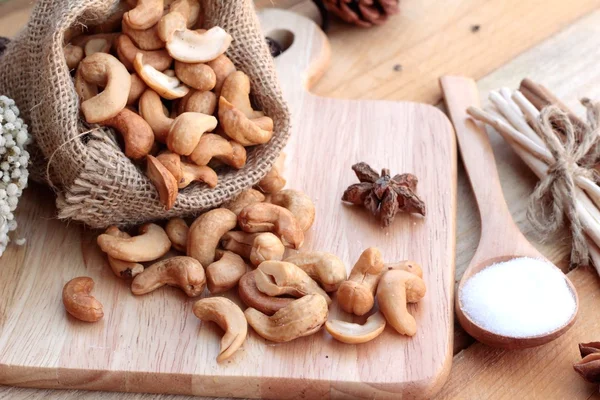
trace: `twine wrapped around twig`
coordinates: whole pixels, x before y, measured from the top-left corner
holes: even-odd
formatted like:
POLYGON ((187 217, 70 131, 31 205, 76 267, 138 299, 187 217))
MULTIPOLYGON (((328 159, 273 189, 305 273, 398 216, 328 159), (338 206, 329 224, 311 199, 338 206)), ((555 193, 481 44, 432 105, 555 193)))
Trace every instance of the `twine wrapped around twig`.
POLYGON ((587 109, 587 126, 575 128, 567 114, 557 106, 553 105, 547 106, 542 110, 538 121, 532 121, 533 127, 544 141, 556 162, 549 167, 547 176, 540 180, 530 197, 527 215, 530 222, 542 236, 547 236, 557 231, 564 223, 564 216, 568 216, 572 238, 571 266, 586 265, 588 261, 588 249, 580 218, 576 208, 576 188, 575 177, 580 176, 595 180, 596 176, 593 167, 600 153, 600 146, 598 146, 598 133, 600 121, 600 113, 597 106, 593 105, 589 99, 583 99, 582 103, 587 109))

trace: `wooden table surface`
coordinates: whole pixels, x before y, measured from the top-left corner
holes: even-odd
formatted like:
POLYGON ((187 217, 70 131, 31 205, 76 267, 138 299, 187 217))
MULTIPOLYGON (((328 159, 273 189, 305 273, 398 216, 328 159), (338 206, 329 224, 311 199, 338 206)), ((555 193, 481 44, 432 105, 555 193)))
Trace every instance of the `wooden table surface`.
MULTIPOLYGON (((444 74, 463 74, 476 78, 484 104, 488 91, 504 86, 514 88, 526 76, 544 84, 579 113, 584 112, 577 100, 584 96, 600 98, 600 72, 596 60, 600 59, 600 0, 512 0, 498 1, 476 0, 402 0, 402 15, 391 18, 385 26, 369 30, 357 29, 334 23, 329 33, 332 49, 331 67, 312 91, 323 96, 421 101, 439 105, 440 94, 437 78, 444 74)), ((577 358, 577 341, 600 340, 599 307, 592 302, 582 304, 582 311, 575 326, 561 339, 539 348, 512 352, 492 349, 474 342, 456 325, 454 363, 449 380, 438 398, 451 399, 600 399, 597 386, 586 384, 573 372, 571 365, 577 358)), ((514 219, 525 234, 546 257, 566 270, 570 242, 563 234, 541 244, 526 219, 527 198, 537 180, 497 134, 491 138, 506 199, 514 219)), ((480 226, 472 193, 461 165, 459 165, 456 281, 460 279, 474 252, 478 241, 480 226)), ((98 399, 181 400, 189 397, 177 396, 42 390, 0 387, 0 399, 98 399)), ((26 21, 32 2, 10 0, 0 4, 0 36, 13 36, 26 21)), ((591 300, 600 293, 600 284, 595 273, 587 268, 569 272, 580 294, 585 293, 591 300)), ((278 6, 304 12, 312 7, 304 0, 258 0, 258 6, 278 6)))

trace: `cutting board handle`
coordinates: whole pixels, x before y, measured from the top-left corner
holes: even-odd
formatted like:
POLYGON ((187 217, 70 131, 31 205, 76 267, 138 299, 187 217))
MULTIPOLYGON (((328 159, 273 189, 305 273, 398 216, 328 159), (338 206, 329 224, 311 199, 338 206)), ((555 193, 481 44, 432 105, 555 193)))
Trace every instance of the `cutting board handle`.
POLYGON ((320 79, 328 67, 330 58, 330 45, 326 36, 315 22, 303 16, 287 11, 272 8, 268 8, 258 13, 264 35, 272 38, 285 48, 283 53, 275 58, 275 63, 279 71, 285 70, 288 77, 300 77, 296 80, 282 79, 281 83, 283 87, 284 92, 301 90, 306 91, 320 79))

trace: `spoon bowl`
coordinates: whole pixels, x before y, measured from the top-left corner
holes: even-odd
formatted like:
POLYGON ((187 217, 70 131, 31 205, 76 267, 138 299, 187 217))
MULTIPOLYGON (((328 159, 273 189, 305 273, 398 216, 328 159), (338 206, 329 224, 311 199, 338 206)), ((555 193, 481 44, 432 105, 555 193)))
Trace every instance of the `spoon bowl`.
MULTIPOLYGON (((525 257, 534 258, 532 254, 526 255, 518 255, 493 257, 473 265, 469 265, 459 284, 455 299, 455 311, 460 324, 466 332, 480 342, 492 347, 496 347, 508 349, 514 349, 534 347, 547 343, 557 338, 567 331, 575 322, 578 311, 579 302, 576 290, 571 281, 565 276, 565 281, 575 300, 575 309, 567 323, 549 332, 538 335, 523 337, 516 337, 506 336, 493 332, 481 327, 474 321, 469 316, 464 310, 462 302, 462 290, 467 281, 477 273, 494 264, 511 260, 512 259, 525 257), (468 277, 466 272, 469 272, 468 277)), ((540 253, 535 258, 541 259, 547 261, 540 253)))
POLYGON ((524 337, 504 336, 490 331, 480 326, 468 316, 461 301, 463 288, 468 280, 491 265, 517 258, 526 257, 548 261, 525 237, 514 222, 504 198, 491 145, 484 129, 468 116, 466 111, 469 106, 480 107, 478 88, 472 79, 461 77, 444 76, 440 81, 445 98, 446 105, 455 129, 461 154, 477 203, 481 220, 481 237, 474 256, 464 273, 458 287, 455 300, 455 308, 458 321, 468 334, 486 345, 510 349, 517 349, 537 346, 556 339, 568 330, 575 323, 579 302, 576 290, 571 281, 564 275, 565 280, 575 300, 575 309, 569 321, 556 329, 540 335, 524 337))

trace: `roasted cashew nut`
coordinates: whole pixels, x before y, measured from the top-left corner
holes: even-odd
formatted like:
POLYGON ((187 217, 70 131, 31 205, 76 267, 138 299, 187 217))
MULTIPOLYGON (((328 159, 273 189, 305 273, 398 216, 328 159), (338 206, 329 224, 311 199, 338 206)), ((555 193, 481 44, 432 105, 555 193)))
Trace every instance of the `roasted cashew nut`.
POLYGON ((128 25, 124 20, 122 26, 122 33, 127 35, 135 44, 140 50, 159 50, 164 48, 165 44, 159 36, 158 31, 158 24, 154 25, 147 29, 142 30, 134 29, 128 25))
POLYGON ((160 202, 164 205, 167 210, 171 209, 175 204, 178 192, 178 182, 170 171, 156 158, 149 154, 146 158, 147 163, 146 174, 154 185, 159 195, 160 202))
POLYGON ((218 177, 215 171, 211 168, 207 166, 200 166, 188 163, 181 162, 182 178, 178 185, 180 189, 184 188, 188 186, 193 182, 203 182, 207 184, 210 188, 215 188, 218 182, 218 177))
POLYGON ((209 291, 214 294, 221 293, 226 291, 237 285, 239 280, 247 272, 247 265, 240 256, 232 252, 220 250, 216 250, 216 261, 210 264, 206 269, 207 282, 209 291))
POLYGON ((164 106, 159 95, 151 89, 147 89, 140 97, 138 106, 140 114, 152 129, 156 140, 162 143, 166 143, 167 137, 174 120, 170 118, 164 111, 164 106))
POLYGON ((246 151, 243 146, 234 141, 230 141, 217 134, 203 134, 197 145, 189 157, 196 165, 208 165, 211 159, 214 158, 223 163, 237 169, 242 168, 246 162, 246 151))
POLYGON ((189 63, 204 63, 215 59, 227 50, 233 38, 220 27, 216 26, 204 32, 200 32, 187 29, 182 31, 175 31, 172 35, 171 39, 166 43, 166 49, 173 58, 179 61, 189 63))
POLYGON ((332 254, 324 252, 313 252, 304 252, 293 255, 284 260, 295 265, 307 273, 309 276, 320 284, 326 292, 331 292, 336 291, 339 287, 347 278, 346 268, 343 262, 336 256, 332 254))
POLYGON ((217 104, 217 98, 214 92, 209 91, 203 92, 191 90, 186 96, 182 98, 177 108, 177 115, 181 114, 184 112, 193 112, 202 113, 208 115, 213 115, 215 112, 217 104))
POLYGON ((285 189, 271 195, 269 201, 270 203, 278 205, 287 209, 294 215, 301 229, 305 232, 312 226, 315 218, 315 206, 311 199, 304 193, 300 191, 292 189, 285 189))
POLYGON ((243 71, 236 71, 229 74, 222 85, 220 96, 224 97, 232 106, 244 114, 247 118, 251 119, 263 117, 264 113, 261 111, 254 111, 250 101, 250 93, 251 87, 249 78, 243 71))
POLYGON ((106 82, 105 86, 103 91, 91 98, 84 100, 81 104, 81 109, 87 122, 90 123, 99 123, 114 117, 125 108, 127 101, 131 85, 131 80, 130 75, 125 67, 121 62, 111 55, 104 53, 96 53, 82 60, 79 65, 79 69, 83 79, 88 82, 97 84, 100 80, 106 82))
POLYGON ((181 156, 166 150, 157 155, 156 158, 173 176, 178 184, 183 178, 183 173, 181 167, 181 156))
POLYGON ((293 214, 288 210, 282 207, 272 204, 266 203, 256 203, 245 207, 240 213, 238 217, 238 221, 241 228, 246 232, 273 232, 280 238, 284 246, 297 249, 302 246, 304 239, 304 234, 293 214))
MULTIPOLYGON (((107 256, 110 267, 115 275, 121 278, 127 279, 132 278, 144 271, 144 265, 134 262, 130 262, 117 259, 109 255, 107 256)), ((118 227, 114 226, 110 226, 105 233, 112 236, 116 237, 125 238, 130 238, 131 236, 125 232, 121 231, 118 227)))
POLYGON ((242 211, 242 209, 249 205, 262 202, 265 200, 265 196, 259 191, 250 188, 242 192, 236 197, 232 200, 224 204, 222 207, 229 209, 237 215, 242 211))
POLYGON ((181 83, 176 77, 168 76, 166 70, 164 73, 159 71, 150 65, 144 63, 144 56, 141 52, 136 54, 133 65, 138 75, 145 83, 162 97, 168 100, 184 97, 188 93, 189 88, 181 83))
POLYGON ((111 118, 100 122, 106 126, 111 127, 118 131, 122 136, 125 144, 125 155, 130 158, 136 160, 140 159, 149 154, 154 143, 154 134, 149 124, 140 116, 131 110, 124 108, 118 114, 111 118))
POLYGON ((188 233, 187 252, 188 256, 195 258, 203 265, 207 266, 215 261, 215 251, 222 236, 229 231, 235 228, 237 221, 236 215, 229 210, 222 208, 218 208, 209 211, 199 216, 192 224, 188 233))
POLYGON ((224 131, 227 136, 244 146, 251 146, 260 144, 264 144, 270 141, 273 135, 273 122, 271 118, 267 117, 261 117, 254 119, 247 118, 241 111, 237 109, 229 102, 225 98, 221 96, 219 100, 219 108, 218 115, 224 131))
POLYGON ((413 261, 408 260, 404 260, 397 263, 384 264, 383 272, 391 270, 401 270, 409 272, 421 278, 423 277, 423 272, 421 266, 417 263, 413 261))
POLYGON ((172 247, 181 252, 186 252, 187 246, 187 239, 189 228, 186 222, 181 218, 176 217, 169 220, 165 228, 166 233, 172 243, 172 247))
POLYGON ((281 261, 265 261, 258 266, 257 273, 255 277, 257 288, 263 293, 272 296, 290 295, 294 297, 302 297, 311 294, 317 294, 324 297, 328 305, 331 304, 331 299, 323 289, 301 269, 293 264, 281 261))
POLYGON ((98 321, 104 316, 102 304, 92 296, 90 294, 94 286, 94 281, 88 277, 77 277, 66 283, 63 289, 62 296, 62 301, 67 312, 75 318, 87 322, 94 322, 98 321))
POLYGON ((157 25, 159 36, 163 42, 169 42, 173 39, 173 35, 178 31, 183 31, 187 28, 191 28, 197 22, 200 10, 200 5, 198 0, 176 0, 169 6, 169 13, 163 16, 157 25))
POLYGON ((185 16, 179 12, 169 12, 161 18, 160 22, 157 25, 157 32, 160 39, 164 42, 171 41, 175 32, 185 30, 187 27, 187 21, 185 16))
POLYGON ((81 47, 71 44, 67 44, 63 49, 64 54, 66 63, 69 70, 73 70, 77 68, 84 56, 84 51, 81 47))
POLYGON ((217 358, 218 362, 226 360, 241 347, 247 335, 247 322, 244 314, 240 308, 229 299, 222 297, 213 297, 199 300, 193 305, 193 311, 195 316, 204 322, 209 321, 215 322, 225 333, 221 340, 220 348, 220 352, 217 358))
POLYGON ((180 115, 174 120, 168 133, 166 142, 169 149, 175 153, 182 155, 188 156, 194 151, 204 133, 214 130, 218 123, 216 118, 210 115, 190 112, 187 112, 180 115))
POLYGON ((244 313, 249 325, 262 337, 268 340, 276 342, 287 342, 302 337, 310 335, 318 331, 327 320, 328 310, 327 303, 321 295, 312 294, 293 301, 290 304, 276 312, 270 317, 253 308, 248 308, 244 313))
POLYGON ((131 86, 127 101, 128 106, 134 105, 140 98, 144 92, 147 88, 147 87, 143 80, 134 72, 131 76, 131 86))
POLYGON ((249 233, 241 231, 229 231, 222 236, 220 240, 220 244, 223 249, 227 250, 239 255, 245 259, 250 259, 250 256, 254 240, 259 233, 249 233))
POLYGON ((102 251, 115 258, 126 261, 137 262, 153 261, 165 255, 171 247, 171 243, 163 228, 155 224, 143 224, 139 229, 140 235, 129 238, 120 238, 105 234, 99 235, 97 240, 98 244, 102 251))
POLYGON ((382 276, 377 289, 377 298, 380 310, 383 314, 388 322, 398 333, 410 336, 415 336, 417 328, 415 318, 407 311, 407 303, 413 303, 417 302, 425 296, 426 291, 426 287, 423 279, 416 275, 403 270, 388 270, 382 276))
POLYGON ((175 72, 177 77, 185 84, 199 91, 208 91, 213 89, 216 83, 216 76, 213 70, 208 65, 201 63, 190 64, 177 61, 175 63, 175 72))
POLYGON ((329 334, 337 340, 349 344, 357 344, 369 342, 379 336, 384 330, 387 322, 381 312, 376 312, 375 314, 371 315, 363 325, 339 320, 330 320, 326 322, 325 327, 329 334))
POLYGON ((83 77, 81 71, 81 67, 76 70, 74 81, 75 90, 81 102, 83 102, 94 97, 98 95, 99 91, 98 90, 98 86, 94 84, 87 82, 83 77))
POLYGON ((380 251, 376 248, 370 247, 363 252, 354 266, 347 281, 342 282, 337 292, 337 299, 339 304, 344 311, 360 316, 369 312, 372 308, 374 304, 374 295, 384 266, 380 251))
POLYGON ((135 8, 127 12, 123 16, 123 21, 131 27, 131 28, 141 30, 150 28, 160 20, 163 14, 164 6, 163 0, 138 0, 135 8))
POLYGON ((265 193, 276 193, 280 191, 284 188, 286 184, 286 180, 283 175, 285 159, 286 157, 285 153, 282 152, 277 159, 273 165, 270 171, 260 180, 256 186, 260 190, 265 193))
POLYGON ((200 5, 198 0, 176 0, 171 3, 169 10, 170 13, 178 13, 184 16, 186 20, 186 26, 189 28, 193 27, 197 22, 199 17, 200 11, 200 5))
POLYGON ((123 65, 125 65, 128 70, 133 71, 135 59, 138 53, 143 55, 143 60, 145 64, 150 66, 159 71, 163 71, 169 68, 173 60, 169 55, 167 51, 163 49, 157 50, 142 50, 135 46, 135 45, 129 36, 123 34, 118 37, 115 43, 117 54, 123 65))
POLYGON ((256 286, 256 279, 257 270, 248 272, 242 276, 238 283, 238 293, 242 301, 249 307, 254 308, 267 315, 271 315, 280 309, 285 307, 295 300, 289 297, 272 297, 260 292, 256 286))
POLYGON ((285 247, 279 238, 270 232, 260 233, 255 236, 252 245, 250 255, 250 260, 253 265, 257 266, 266 261, 281 261, 285 252, 285 247))
POLYGON ((212 68, 215 73, 216 77, 216 83, 214 89, 214 93, 218 96, 220 96, 220 93, 225 80, 230 74, 236 71, 235 65, 233 63, 228 57, 223 54, 211 61, 207 62, 207 65, 212 68))
POLYGON ((165 285, 177 287, 181 289, 190 297, 196 297, 202 294, 204 290, 206 282, 204 270, 201 264, 196 260, 190 257, 182 256, 178 256, 155 262, 132 280, 131 290, 134 295, 141 295, 149 293, 165 285))

